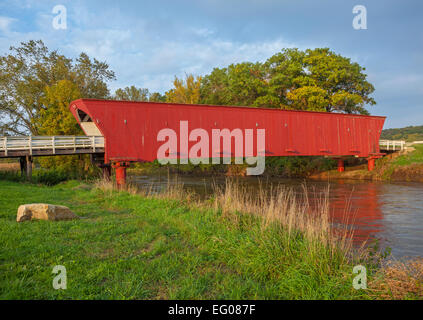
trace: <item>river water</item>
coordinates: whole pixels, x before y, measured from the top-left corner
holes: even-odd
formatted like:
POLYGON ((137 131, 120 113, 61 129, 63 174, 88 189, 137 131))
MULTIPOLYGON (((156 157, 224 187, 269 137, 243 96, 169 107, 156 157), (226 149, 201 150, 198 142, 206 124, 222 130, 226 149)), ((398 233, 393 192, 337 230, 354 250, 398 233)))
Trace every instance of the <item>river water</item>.
MULTIPOLYGON (((291 187, 300 194, 304 194, 304 183, 307 187, 310 201, 320 196, 329 185, 329 194, 330 212, 335 221, 345 221, 344 217, 346 212, 355 218, 349 220, 354 230, 354 243, 360 243, 365 240, 369 243, 377 239, 381 249, 389 247, 392 251, 392 255, 396 258, 423 256, 423 183, 395 183, 371 182, 348 180, 341 180, 329 182, 291 179, 247 177, 240 179, 241 183, 246 184, 252 192, 259 188, 260 183, 263 187, 280 184, 291 187)), ((202 197, 206 197, 213 192, 212 184, 225 185, 225 177, 195 177, 182 175, 177 177, 179 183, 183 183, 184 187, 196 192, 202 197)), ((157 175, 133 175, 129 177, 129 181, 141 187, 157 190, 166 186, 168 182, 175 183, 175 178, 157 175)))

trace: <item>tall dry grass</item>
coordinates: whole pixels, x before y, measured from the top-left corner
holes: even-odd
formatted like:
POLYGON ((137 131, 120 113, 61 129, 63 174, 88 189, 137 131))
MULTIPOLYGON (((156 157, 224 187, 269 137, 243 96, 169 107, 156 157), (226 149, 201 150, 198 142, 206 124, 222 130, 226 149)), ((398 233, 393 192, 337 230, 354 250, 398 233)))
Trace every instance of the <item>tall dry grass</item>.
POLYGON ((293 188, 281 185, 264 187, 263 184, 259 184, 259 190, 253 193, 245 186, 239 184, 233 180, 227 179, 224 187, 215 187, 214 206, 216 210, 222 210, 223 215, 229 215, 233 218, 240 216, 235 214, 248 214, 260 217, 262 229, 266 230, 270 225, 276 224, 283 228, 288 238, 296 237, 300 233, 306 239, 311 251, 320 251, 319 248, 326 247, 333 256, 341 254, 345 260, 351 259, 353 255, 357 256, 357 252, 352 253, 352 229, 348 227, 351 221, 347 221, 349 216, 347 210, 343 221, 337 223, 338 228, 334 228, 334 222, 330 215, 329 200, 329 184, 324 191, 317 194, 316 203, 312 206, 308 197, 309 191, 306 185, 303 185, 303 192, 299 194, 295 193, 293 188))
POLYGON ((184 185, 176 175, 172 178, 168 177, 167 182, 164 188, 157 189, 157 187, 152 183, 148 186, 144 188, 141 188, 135 184, 129 183, 119 189, 116 184, 110 180, 100 179, 95 182, 95 187, 106 192, 127 192, 131 194, 138 195, 148 198, 170 199, 177 200, 192 200, 196 198, 195 194, 184 189, 184 185))

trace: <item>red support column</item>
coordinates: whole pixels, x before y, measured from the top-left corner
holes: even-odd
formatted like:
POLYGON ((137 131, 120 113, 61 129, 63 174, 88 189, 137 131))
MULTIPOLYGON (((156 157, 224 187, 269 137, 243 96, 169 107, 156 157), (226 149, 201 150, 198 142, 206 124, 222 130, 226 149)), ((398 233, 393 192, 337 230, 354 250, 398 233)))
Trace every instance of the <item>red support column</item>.
POLYGON ((375 158, 369 158, 368 160, 367 158, 368 164, 368 171, 372 171, 375 167, 375 158))
POLYGON ((343 172, 345 171, 344 160, 342 158, 338 158, 338 169, 337 167, 338 172, 343 172))
POLYGON ((129 167, 129 163, 125 162, 117 162, 112 165, 115 169, 115 174, 117 186, 119 189, 125 186, 126 182, 126 168, 129 167))

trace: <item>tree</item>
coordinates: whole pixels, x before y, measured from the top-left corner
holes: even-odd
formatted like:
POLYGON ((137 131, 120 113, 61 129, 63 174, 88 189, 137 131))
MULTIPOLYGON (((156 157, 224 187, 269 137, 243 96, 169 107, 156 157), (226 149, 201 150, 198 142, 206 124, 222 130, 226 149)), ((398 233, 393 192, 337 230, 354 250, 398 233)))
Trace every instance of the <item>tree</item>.
POLYGON ((201 82, 202 78, 198 76, 196 78, 191 74, 185 76, 185 80, 175 77, 173 84, 174 88, 169 90, 165 93, 166 97, 166 102, 176 103, 195 104, 200 102, 200 90, 201 82))
POLYGON ((80 98, 81 94, 76 84, 68 80, 61 80, 49 87, 46 87, 44 96, 40 100, 43 106, 40 111, 37 118, 35 119, 39 134, 44 135, 82 135, 84 134, 76 120, 69 110, 69 104, 74 100, 80 98))
POLYGON ((154 92, 150 94, 149 99, 150 102, 166 102, 166 96, 161 94, 161 93, 158 92, 154 92))
POLYGON ((149 90, 144 88, 137 88, 134 86, 130 86, 132 87, 126 87, 122 89, 117 89, 115 92, 115 96, 113 97, 117 100, 136 101, 149 101, 149 90))
POLYGON ((36 120, 43 107, 41 100, 45 93, 45 88, 52 86, 62 80, 68 80, 76 84, 82 98, 107 98, 109 94, 106 82, 115 78, 114 72, 109 69, 108 65, 95 59, 91 59, 84 53, 74 60, 61 55, 56 51, 50 51, 41 40, 22 42, 20 47, 10 47, 10 54, 0 57, 0 125, 3 130, 3 134, 14 135, 22 135, 30 133, 34 135, 39 133, 36 120))
POLYGON ((158 92, 154 92, 150 93, 148 89, 144 88, 137 88, 134 86, 126 87, 122 89, 120 88, 116 90, 113 98, 117 100, 134 101, 139 101, 160 102, 166 102, 166 96, 161 94, 158 92))
POLYGON ((364 72, 365 68, 361 67, 358 63, 352 63, 350 59, 334 53, 327 48, 307 50, 304 59, 304 67, 307 71, 309 76, 319 88, 326 90, 329 103, 326 111, 337 111, 349 113, 354 113, 369 114, 365 108, 365 104, 372 105, 376 104, 375 100, 370 96, 374 91, 374 87, 366 80, 367 76, 364 72))
MULTIPOLYGON (((69 105, 71 101, 80 98, 81 95, 77 85, 69 80, 60 80, 55 84, 45 88, 43 97, 40 100, 43 106, 34 121, 39 134, 44 135, 85 135, 69 109, 69 105)), ((72 155, 74 156, 64 156, 42 157, 37 159, 41 166, 45 168, 62 170, 74 174, 78 176, 82 176, 91 170, 96 170, 90 167, 90 163, 88 155, 80 156, 72 155)))
POLYGON ((326 48, 321 49, 310 49, 303 51, 296 49, 285 49, 271 57, 265 63, 242 63, 231 65, 226 68, 215 68, 211 73, 203 78, 201 89, 201 103, 224 105, 243 105, 255 107, 264 107, 300 110, 338 112, 369 114, 364 106, 376 104, 371 95, 374 91, 374 87, 366 80, 365 68, 347 58, 334 53, 326 48))
POLYGON ((215 68, 210 75, 205 76, 202 81, 201 92, 201 101, 206 104, 223 105, 232 105, 255 106, 258 98, 264 94, 267 84, 264 78, 264 71, 260 63, 256 63, 244 62, 245 63, 232 64, 226 68, 215 68))
POLYGON ((91 60, 86 53, 81 53, 70 70, 70 74, 68 79, 76 83, 81 94, 81 98, 105 99, 110 97, 109 90, 106 81, 115 80, 115 73, 111 70, 106 62, 101 62, 94 58, 91 60))
POLYGON ((291 108, 295 110, 318 111, 323 112, 327 111, 329 101, 326 96, 326 91, 320 87, 314 86, 303 86, 305 87, 298 88, 291 91, 287 92, 286 97, 289 102, 287 108, 291 108))
POLYGON ((288 93, 302 86, 312 86, 313 84, 307 76, 303 63, 305 53, 297 49, 285 49, 271 57, 263 64, 265 79, 267 87, 263 95, 259 97, 255 103, 258 106, 266 106, 271 108, 290 109, 295 109, 296 103, 288 97, 288 93), (292 103, 292 107, 288 105, 292 103))

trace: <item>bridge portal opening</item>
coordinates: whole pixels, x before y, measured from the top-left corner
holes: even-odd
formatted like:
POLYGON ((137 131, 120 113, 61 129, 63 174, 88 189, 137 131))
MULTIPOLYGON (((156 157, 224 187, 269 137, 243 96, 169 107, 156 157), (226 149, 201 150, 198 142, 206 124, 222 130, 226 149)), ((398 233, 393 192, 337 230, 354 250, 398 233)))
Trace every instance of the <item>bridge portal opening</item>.
POLYGON ((88 114, 83 111, 79 109, 78 108, 77 113, 80 123, 80 124, 84 132, 89 136, 103 136, 101 132, 94 121, 91 118, 88 114))

